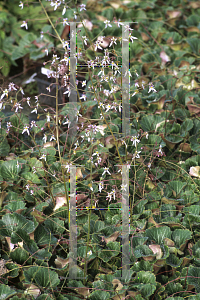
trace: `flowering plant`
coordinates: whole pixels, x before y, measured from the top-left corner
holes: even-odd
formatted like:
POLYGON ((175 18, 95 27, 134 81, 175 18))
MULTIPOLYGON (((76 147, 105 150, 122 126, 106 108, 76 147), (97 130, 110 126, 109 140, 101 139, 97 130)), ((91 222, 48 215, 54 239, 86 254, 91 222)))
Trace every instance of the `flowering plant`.
MULTIPOLYGON (((200 124, 192 115, 200 113, 194 103, 198 101, 193 93, 187 98, 182 86, 175 86, 173 91, 168 90, 174 75, 163 75, 171 52, 158 47, 152 53, 140 47, 147 37, 140 28, 140 15, 136 17, 137 22, 128 22, 114 16, 112 7, 119 4, 110 2, 105 12, 100 4, 100 18, 88 10, 92 2, 68 4, 64 1, 41 1, 29 5, 44 15, 46 24, 33 35, 29 30, 36 25, 28 14, 29 1, 19 1, 18 8, 21 14, 25 10, 26 16, 18 26, 25 34, 20 47, 37 59, 42 58, 42 72, 50 82, 45 91, 48 101, 42 103, 43 92, 32 96, 26 94, 25 87, 14 81, 1 87, 0 104, 0 171, 2 216, 0 232, 2 239, 3 258, 9 260, 2 275, 5 283, 13 277, 19 278, 20 284, 16 288, 16 293, 32 296, 39 299, 49 296, 61 300, 60 292, 65 293, 69 299, 80 297, 94 299, 123 299, 132 297, 145 298, 170 295, 170 289, 157 293, 161 284, 155 276, 160 269, 165 269, 164 282, 174 279, 174 267, 179 269, 181 291, 188 292, 181 278, 186 278, 186 270, 193 277, 196 267, 184 268, 192 257, 188 257, 183 261, 178 258, 186 251, 197 253, 198 243, 186 246, 193 233, 198 234, 191 226, 191 220, 196 226, 198 218, 199 186, 198 169, 199 159, 192 152, 199 153, 198 136, 200 124), (66 285, 74 290, 73 295, 64 290, 66 285), (59 90, 64 98, 61 104, 58 98, 59 90), (59 19, 52 18, 53 13, 58 13, 59 19), (54 99, 54 107, 49 104, 50 98, 54 99), (50 94, 55 85, 55 95, 50 94), (160 67, 155 67, 155 59, 160 67)), ((13 293, 2 284, 5 296, 13 293)), ((11 55, 16 57, 25 55, 23 51, 11 55)), ((198 288, 196 281, 189 279, 189 283, 198 288)), ((188 77, 191 70, 183 70, 188 77)), ((33 74, 27 85, 37 76, 33 74)), ((173 37, 164 36, 167 42, 173 37)))

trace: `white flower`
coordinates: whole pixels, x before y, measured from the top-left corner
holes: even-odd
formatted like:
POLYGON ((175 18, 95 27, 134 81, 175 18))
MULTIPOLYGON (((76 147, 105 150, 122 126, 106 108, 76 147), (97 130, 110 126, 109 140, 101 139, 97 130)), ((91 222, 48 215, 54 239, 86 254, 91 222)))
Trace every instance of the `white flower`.
POLYGON ((104 171, 102 175, 103 176, 106 172, 110 175, 112 174, 109 172, 109 168, 105 167, 104 166, 104 171))
POLYGON ((14 83, 10 83, 9 86, 9 91, 16 90, 17 90, 14 85, 16 85, 14 83))
POLYGON ((65 6, 62 12, 62 15, 64 15, 66 11, 66 7, 65 6))
POLYGON ((117 23, 117 24, 119 28, 121 24, 121 26, 124 25, 124 24, 120 22, 121 20, 120 19, 117 21, 114 22, 117 23))
POLYGON ((56 62, 55 61, 60 59, 61 58, 57 57, 58 56, 53 54, 53 59, 52 64, 56 62))
POLYGON ((68 18, 64 18, 63 21, 63 25, 69 25, 68 21, 67 23, 68 18))
POLYGON ((47 141, 47 137, 45 133, 43 138, 42 138, 44 141, 45 144, 47 141))
POLYGON ((82 86, 83 88, 86 84, 86 80, 82 82, 82 86))
POLYGON ((48 112, 47 118, 47 122, 50 122, 50 116, 48 112))
POLYGON ((81 4, 80 6, 79 4, 80 10, 81 12, 83 9, 86 10, 85 6, 86 8, 86 5, 85 4, 81 4))
POLYGON ((77 19, 77 16, 75 10, 74 13, 74 19, 77 19))
POLYGON ((17 165, 16 166, 18 170, 19 168, 19 164, 17 160, 17 165))
POLYGON ((126 32, 128 30, 134 30, 130 28, 129 25, 124 25, 125 31, 123 32, 126 32))
POLYGON ((87 252, 87 255, 92 255, 92 251, 90 250, 91 251, 87 252))
POLYGON ((26 20, 25 22, 24 20, 21 26, 21 27, 25 27, 27 31, 28 27, 26 20))
POLYGON ((149 164, 147 165, 150 170, 151 167, 151 163, 147 163, 149 164))
POLYGON ((45 52, 48 57, 48 50, 49 49, 45 48, 45 52))
POLYGON ((104 49, 100 46, 101 42, 102 41, 96 41, 95 45, 94 43, 95 47, 95 51, 97 51, 97 49, 103 50, 101 49, 104 49))
POLYGON ((55 140, 57 139, 53 136, 55 135, 53 134, 50 139, 50 141, 55 140))
POLYGON ((106 23, 105 28, 107 28, 107 26, 112 27, 112 25, 111 25, 109 20, 104 21, 105 25, 106 23))
POLYGON ((84 40, 84 44, 87 45, 87 40, 89 40, 85 37, 87 36, 82 36, 82 37, 84 40))
POLYGON ((126 185, 121 185, 122 192, 124 189, 124 191, 128 190, 125 188, 127 187, 127 183, 126 185))
POLYGON ((38 159, 44 159, 46 162, 46 155, 44 154, 38 159))
POLYGON ((70 165, 72 164, 68 165, 70 164, 66 164, 65 168, 67 168, 67 172, 70 172, 70 165))
POLYGON ((38 126, 36 124, 35 121, 31 121, 31 129, 33 126, 36 127, 38 126))
POLYGON ((22 133, 23 135, 25 131, 26 133, 27 131, 28 136, 30 133, 29 132, 29 128, 28 130, 29 126, 26 125, 23 130, 22 133))
POLYGON ((148 93, 151 91, 157 92, 154 87, 152 83, 149 83, 149 87, 150 85, 148 93))
POLYGON ((128 72, 129 76, 133 77, 132 76, 130 72, 131 71, 127 69, 125 72, 124 77, 127 75, 128 72))
POLYGON ((79 98, 82 99, 85 101, 86 101, 86 95, 84 94, 79 98))
POLYGON ((138 142, 139 143, 140 143, 140 139, 139 141, 136 136, 132 136, 131 141, 133 141, 133 142, 132 146, 133 144, 136 148, 138 142))
POLYGON ((133 159, 137 158, 141 158, 140 157, 139 153, 142 151, 135 151, 135 153, 133 155, 133 159))
POLYGON ((103 181, 100 181, 99 186, 99 190, 101 193, 102 188, 103 190, 104 185, 103 181))
POLYGON ((129 39, 130 37, 132 44, 134 39, 139 39, 130 35, 132 34, 130 32, 129 37, 129 39))
POLYGON ((21 109, 23 109, 23 107, 19 104, 21 103, 16 103, 15 106, 16 110, 15 108, 15 112, 18 112, 19 107, 21 109))
POLYGON ((1 96, 1 101, 3 99, 5 95, 8 96, 8 92, 9 92, 6 88, 1 96))
POLYGON ((20 6, 22 10, 23 8, 23 4, 21 0, 20 3, 19 8, 20 6))
POLYGON ((7 127, 9 130, 11 126, 12 128, 12 126, 11 122, 7 122, 7 127))
POLYGON ((118 40, 114 37, 112 37, 111 40, 109 47, 111 47, 113 43, 117 45, 116 41, 118 40))
POLYGON ((32 111, 30 112, 33 113, 35 112, 37 115, 37 108, 36 108, 32 111))
POLYGON ((162 149, 162 145, 160 145, 159 148, 158 152, 162 154, 161 155, 163 154, 162 149))

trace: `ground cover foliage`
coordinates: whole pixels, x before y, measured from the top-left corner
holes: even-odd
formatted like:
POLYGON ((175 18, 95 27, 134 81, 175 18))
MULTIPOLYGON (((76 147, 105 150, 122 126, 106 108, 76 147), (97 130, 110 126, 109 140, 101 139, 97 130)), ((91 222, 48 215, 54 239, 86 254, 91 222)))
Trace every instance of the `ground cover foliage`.
MULTIPOLYGON (((68 300, 89 299, 93 300, 122 299, 140 300, 144 299, 195 300, 200 299, 200 155, 200 102, 199 97, 200 1, 95 1, 72 2, 60 1, 42 1, 37 2, 27 1, 0 1, 0 64, 1 68, 0 133, 0 204, 1 208, 0 229, 0 299, 49 299, 68 300), (66 98, 64 103, 58 103, 58 86, 64 88, 65 96, 69 94, 68 68, 69 58, 68 46, 70 29, 68 24, 78 17, 83 24, 77 28, 77 57, 80 64, 90 60, 88 68, 77 66, 83 97, 76 105, 78 134, 75 140, 69 135, 69 115, 73 113, 66 98), (130 114, 131 135, 123 138, 121 131, 121 77, 119 65, 122 59, 122 22, 129 22, 130 60, 130 114), (55 108, 39 103, 43 96, 38 94, 35 82, 25 83, 16 80, 21 65, 23 76, 37 63, 59 74, 59 78, 52 77, 57 86, 55 108), (130 227, 129 232, 130 274, 120 280, 121 272, 121 230, 122 218, 121 207, 123 186, 121 168, 123 164, 130 165, 129 176, 130 227), (77 275, 86 279, 69 279, 70 165, 76 165, 77 217, 77 275), (105 66, 113 61, 113 68, 105 66)), ((51 83, 45 94, 51 95, 51 83)))

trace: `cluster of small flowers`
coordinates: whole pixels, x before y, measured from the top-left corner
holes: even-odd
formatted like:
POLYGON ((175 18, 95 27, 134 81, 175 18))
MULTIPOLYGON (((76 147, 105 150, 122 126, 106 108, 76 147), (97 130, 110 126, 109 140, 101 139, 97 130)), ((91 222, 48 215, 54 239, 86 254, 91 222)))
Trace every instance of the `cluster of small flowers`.
MULTIPOLYGON (((99 56, 92 60, 87 61, 88 67, 93 69, 101 63, 101 70, 98 74, 100 76, 100 82, 108 82, 111 80, 116 84, 116 76, 121 74, 119 67, 115 62, 110 60, 108 49, 105 49, 103 58, 100 62, 99 56), (105 74, 105 69, 107 65, 111 65, 114 75, 111 77, 105 74)), ((51 72, 48 77, 58 78, 63 66, 68 66, 70 61, 69 57, 70 47, 68 42, 63 40, 62 43, 65 50, 64 58, 61 60, 57 55, 53 55, 52 66, 56 65, 58 60, 60 62, 57 66, 57 72, 51 72)), ((94 140, 95 137, 91 136, 92 131, 94 135, 100 131, 103 136, 103 130, 95 125, 90 125, 85 130, 84 135, 81 135, 82 139, 81 144, 86 138, 91 144, 94 140)), ((133 160, 140 158, 141 151, 138 151, 137 147, 140 142, 139 135, 131 137, 131 140, 136 150, 131 159, 133 160)), ((116 108, 118 104, 115 102, 106 105, 100 101, 98 101, 98 108, 102 109, 106 112, 116 108)), ((55 11, 62 3, 65 5, 61 14, 64 15, 67 7, 65 1, 55 0, 48 0, 55 11)), ((94 44, 94 50, 97 51, 98 49, 103 50, 103 45, 105 36, 99 36, 94 44)), ((63 94, 70 96, 71 90, 67 83, 68 79, 68 74, 64 74, 63 77, 66 90, 63 94)), ((100 164, 102 160, 98 151, 95 151, 90 158, 91 163, 96 155, 97 162, 94 163, 96 167, 100 164)), ((134 30, 128 25, 125 25, 125 31, 123 32, 129 31, 129 39, 124 39, 124 41, 128 41, 130 39, 132 43, 137 38, 132 36, 130 31, 134 30)), ((117 88, 116 86, 111 86, 111 90, 102 90, 103 94, 107 97, 116 92, 117 88)), ((108 45, 109 49, 112 46, 117 45, 117 40, 123 42, 121 38, 112 37, 108 45)), ((152 83, 150 81, 149 85, 149 89, 148 93, 152 92, 157 92, 152 83)), ((115 200, 115 188, 108 194, 107 198, 111 201, 112 194, 115 200)), ((108 20, 104 20, 105 28, 112 27, 112 23, 108 20)), ((26 124, 22 133, 26 132, 29 136, 29 126, 26 124)), ((164 155, 162 151, 162 146, 160 145, 157 157, 164 155)), ((79 7, 80 12, 86 9, 86 5, 82 3, 79 7)), ((88 45, 88 40, 86 36, 82 36, 84 45, 88 45)), ((70 128, 70 122, 65 115, 65 121, 61 124, 66 125, 67 123, 70 128)), ((22 108, 18 102, 15 106, 16 112, 22 108)), ((114 22, 119 27, 124 25, 120 20, 114 22)), ((103 176, 107 173, 111 175, 108 168, 104 168, 103 176)), ((63 25, 69 25, 67 18, 63 18, 63 25)), ((124 76, 128 75, 132 77, 130 70, 127 69, 124 76)), ((101 181, 99 185, 99 191, 103 190, 103 182, 101 181)), ((27 22, 23 21, 22 27, 28 28, 27 22)), ((75 144, 74 154, 79 144, 78 140, 75 144)), ((37 113, 38 107, 38 103, 36 103, 36 108, 32 112, 37 113)), ((46 144, 47 141, 47 137, 44 133, 43 139, 46 144)), ((86 96, 84 93, 81 98, 86 102, 86 96)), ((82 116, 77 109, 76 115, 78 120, 78 116, 82 116)), ((46 156, 44 153, 40 158, 46 160, 46 156)), ((50 122, 50 116, 48 113, 47 118, 47 122, 50 122)), ((136 81, 135 86, 137 89, 139 86, 138 81, 136 81)), ((86 81, 82 81, 82 86, 86 86, 86 81)), ((77 13, 74 11, 74 18, 77 19, 77 13)), ((138 93, 138 89, 131 95, 133 96, 138 93)), ((50 141, 55 140, 55 138, 52 134, 50 141)), ((23 4, 20 0, 20 6, 23 10, 23 4)), ((119 112, 121 112, 122 105, 119 105, 119 112)), ((45 50, 46 55, 48 55, 48 47, 45 50)), ((1 99, 6 95, 7 97, 7 92, 5 89, 4 95, 1 99)), ((144 81, 142 81, 142 87, 144 90, 144 81)), ((149 163, 147 167, 151 168, 151 163, 149 163)), ((43 38, 43 32, 41 32, 41 38, 43 38)), ((124 190, 126 186, 122 186, 122 190, 124 190)), ((27 97, 27 103, 30 104, 29 100, 27 97)), ((148 140, 148 133, 146 133, 146 137, 148 140)), ((101 120, 103 117, 102 112, 101 115, 101 120)), ((9 129, 12 125, 6 127, 9 129)), ((137 77, 140 76, 135 72, 137 77)), ((50 91, 50 86, 47 90, 50 91)), ((103 145, 99 144, 102 148, 103 145)), ((33 124, 31 127, 36 125, 33 124)), ((102 84, 100 89, 102 89, 102 84)), ((126 146, 127 146, 124 140, 126 146)))

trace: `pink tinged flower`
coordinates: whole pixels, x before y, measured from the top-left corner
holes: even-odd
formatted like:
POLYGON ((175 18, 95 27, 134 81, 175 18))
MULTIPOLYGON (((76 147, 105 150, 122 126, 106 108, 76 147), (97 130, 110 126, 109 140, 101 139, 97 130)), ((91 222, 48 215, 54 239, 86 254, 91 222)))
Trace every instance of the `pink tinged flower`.
POLYGON ((63 27, 65 25, 69 25, 68 21, 67 23, 68 19, 69 18, 64 18, 63 21, 63 27))
POLYGON ((14 83, 10 83, 9 86, 9 91, 16 90, 18 90, 15 88, 15 84, 14 83))
POLYGON ((80 10, 80 11, 85 10, 87 9, 85 7, 87 6, 85 4, 81 4, 80 6, 79 4, 80 10))
POLYGON ((7 127, 9 130, 11 126, 12 128, 12 126, 11 122, 7 122, 7 127))
POLYGON ((41 31, 40 34, 40 38, 43 39, 44 35, 43 36, 43 31, 41 31))
POLYGON ((124 33, 125 32, 128 30, 134 30, 130 28, 129 25, 125 25, 124 27, 125 29, 124 33))
POLYGON ((27 131, 28 136, 30 133, 29 132, 29 128, 28 130, 29 126, 26 125, 23 130, 22 133, 23 135, 25 131, 26 133, 27 131))
POLYGON ((86 95, 83 95, 79 98, 82 99, 85 101, 86 101, 86 95))
POLYGON ((107 26, 112 27, 112 25, 111 25, 109 20, 105 20, 107 21, 104 21, 105 25, 105 28, 107 28, 107 26))
POLYGON ((119 21, 121 21, 119 18, 119 20, 114 23, 117 23, 117 25, 119 28, 121 24, 121 26, 124 25, 124 24, 119 21))
POLYGON ((137 80, 135 83, 135 87, 139 87, 139 84, 137 80))
POLYGON ((21 27, 25 27, 27 31, 28 27, 26 20, 25 22, 24 20, 21 26, 21 27))
POLYGON ((152 83, 149 83, 149 89, 148 93, 150 93, 152 91, 157 92, 154 87, 152 83))
POLYGON ((35 121, 31 121, 31 129, 34 125, 34 127, 37 127, 37 123, 36 125, 35 121))
POLYGON ((18 109, 23 109, 23 107, 21 107, 20 103, 16 103, 15 106, 16 110, 15 108, 15 112, 18 112, 18 109))

